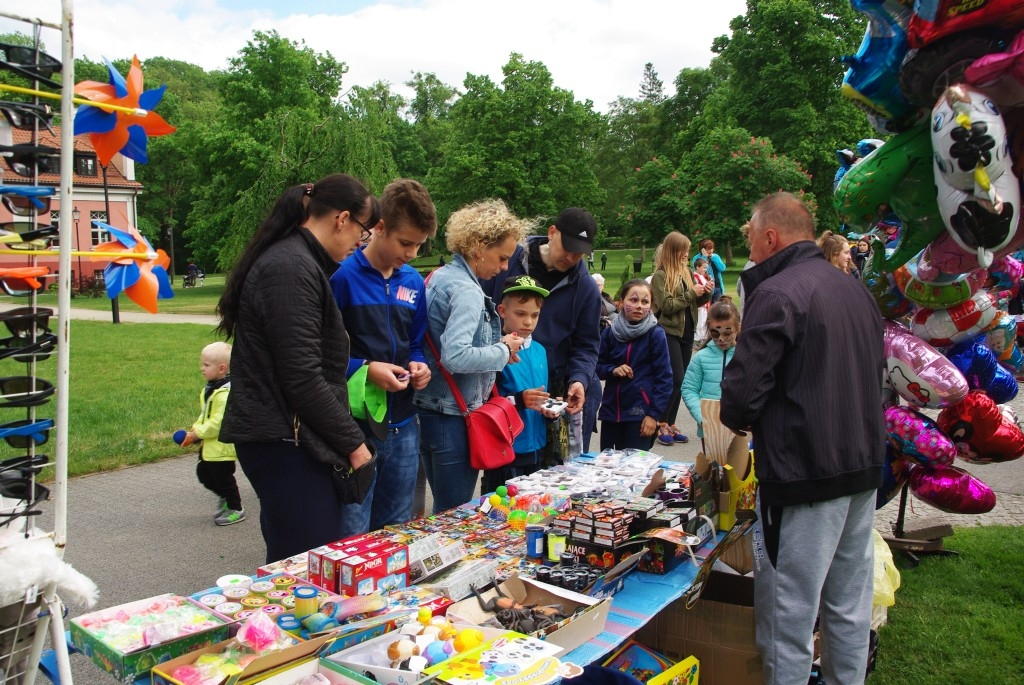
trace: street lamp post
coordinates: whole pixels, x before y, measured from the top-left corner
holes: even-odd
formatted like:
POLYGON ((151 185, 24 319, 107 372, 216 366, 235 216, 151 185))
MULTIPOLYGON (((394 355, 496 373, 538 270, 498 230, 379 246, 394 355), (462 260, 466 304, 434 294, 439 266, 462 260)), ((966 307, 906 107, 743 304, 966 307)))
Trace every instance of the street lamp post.
POLYGON ((75 224, 75 239, 74 244, 79 254, 77 255, 78 271, 78 278, 79 292, 81 292, 83 287, 83 278, 81 260, 81 244, 79 230, 79 222, 81 217, 81 213, 77 206, 73 208, 72 214, 75 224))

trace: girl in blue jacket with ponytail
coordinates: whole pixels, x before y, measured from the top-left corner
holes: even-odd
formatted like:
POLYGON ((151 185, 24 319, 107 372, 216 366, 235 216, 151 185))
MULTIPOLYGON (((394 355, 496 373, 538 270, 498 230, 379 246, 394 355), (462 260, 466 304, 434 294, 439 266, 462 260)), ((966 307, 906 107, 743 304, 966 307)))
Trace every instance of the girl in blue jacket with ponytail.
POLYGON ((684 376, 681 393, 683 401, 698 426, 698 437, 703 438, 701 399, 721 399, 721 385, 725 367, 732 359, 741 324, 739 310, 729 297, 724 297, 710 307, 707 318, 707 326, 708 336, 700 350, 692 358, 684 376))

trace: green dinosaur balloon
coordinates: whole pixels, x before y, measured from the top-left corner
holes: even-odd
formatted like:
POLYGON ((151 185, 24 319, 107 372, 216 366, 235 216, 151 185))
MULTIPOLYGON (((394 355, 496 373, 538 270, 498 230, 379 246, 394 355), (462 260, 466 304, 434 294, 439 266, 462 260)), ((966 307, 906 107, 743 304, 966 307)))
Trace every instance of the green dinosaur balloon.
POLYGON ((872 230, 880 215, 879 206, 887 203, 903 222, 899 240, 893 252, 885 258, 882 270, 891 272, 908 261, 945 230, 939 211, 932 167, 932 149, 928 123, 923 123, 896 135, 852 167, 839 182, 834 195, 834 204, 843 222, 862 231, 872 230))

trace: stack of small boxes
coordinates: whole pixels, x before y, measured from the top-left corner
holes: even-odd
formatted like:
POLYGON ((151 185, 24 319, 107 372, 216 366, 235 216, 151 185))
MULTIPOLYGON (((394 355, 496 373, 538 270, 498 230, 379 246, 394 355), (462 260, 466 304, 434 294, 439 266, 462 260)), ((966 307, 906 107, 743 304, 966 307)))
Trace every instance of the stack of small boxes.
POLYGON ((408 549, 406 545, 392 540, 383 530, 373 533, 349 538, 310 550, 309 555, 308 578, 309 582, 330 592, 352 596, 369 594, 381 589, 384 594, 408 586, 408 549))

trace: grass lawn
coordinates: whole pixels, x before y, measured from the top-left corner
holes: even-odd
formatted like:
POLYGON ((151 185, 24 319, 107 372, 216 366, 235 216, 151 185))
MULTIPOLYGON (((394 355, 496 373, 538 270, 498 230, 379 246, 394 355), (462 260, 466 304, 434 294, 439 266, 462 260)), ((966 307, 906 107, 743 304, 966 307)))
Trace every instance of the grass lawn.
MULTIPOLYGON (((170 437, 176 429, 189 427, 199 414, 199 393, 205 382, 199 372, 199 354, 202 347, 216 339, 210 326, 186 324, 144 324, 75 321, 71 324, 69 430, 68 441, 69 475, 74 476, 152 461, 182 453, 170 437)), ((38 364, 37 376, 51 380, 55 379, 57 354, 38 364)), ((37 409, 38 418, 54 417, 55 406, 52 402, 37 409)), ((52 470, 48 469, 43 478, 52 478, 52 470)))
POLYGON ((1020 580, 1020 570, 1024 561, 1024 536, 1020 527, 989 526, 956 529, 955 535, 943 541, 945 547, 959 552, 959 556, 947 557, 923 555, 919 567, 907 568, 905 556, 896 555, 897 566, 901 566, 901 586, 896 592, 896 605, 888 609, 888 624, 881 630, 876 672, 867 679, 868 685, 921 685, 935 683, 950 685, 1005 685, 1024 682, 1024 590, 1020 580))

